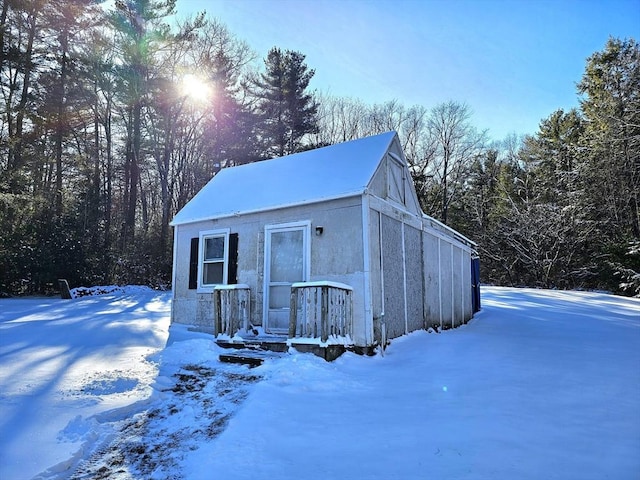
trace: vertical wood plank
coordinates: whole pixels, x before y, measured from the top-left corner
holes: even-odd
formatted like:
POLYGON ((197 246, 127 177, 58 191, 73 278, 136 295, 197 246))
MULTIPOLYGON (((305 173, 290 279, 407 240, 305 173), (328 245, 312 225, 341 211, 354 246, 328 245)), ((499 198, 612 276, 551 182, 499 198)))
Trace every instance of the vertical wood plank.
POLYGON ((321 341, 326 342, 328 338, 328 303, 329 302, 328 287, 321 287, 322 295, 321 294, 322 299, 321 322, 321 341))
POLYGON ((288 335, 291 339, 296 336, 297 316, 297 300, 298 288, 292 287, 290 297, 290 308, 289 331, 288 335))

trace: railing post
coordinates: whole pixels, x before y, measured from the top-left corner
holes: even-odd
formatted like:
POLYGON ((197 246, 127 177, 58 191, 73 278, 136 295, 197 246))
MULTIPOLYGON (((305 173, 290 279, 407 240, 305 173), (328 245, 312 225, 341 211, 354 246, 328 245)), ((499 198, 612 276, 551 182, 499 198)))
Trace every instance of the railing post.
POLYGON ((249 321, 249 314, 250 294, 248 289, 243 289, 237 293, 242 296, 239 300, 239 307, 241 311, 239 316, 241 316, 241 327, 239 324, 238 328, 241 328, 246 331, 248 329, 249 321))
POLYGON ((321 292, 321 341, 326 342, 328 338, 328 333, 329 327, 328 323, 329 317, 329 287, 324 286, 320 288, 321 292))
POLYGON ((290 301, 290 309, 289 332, 289 338, 293 338, 296 336, 297 318, 297 304, 298 288, 292 286, 291 290, 290 301))
POLYGON ((214 312, 214 334, 218 335, 224 332, 222 330, 223 328, 223 318, 221 300, 221 291, 218 290, 214 290, 212 296, 213 294, 214 312))

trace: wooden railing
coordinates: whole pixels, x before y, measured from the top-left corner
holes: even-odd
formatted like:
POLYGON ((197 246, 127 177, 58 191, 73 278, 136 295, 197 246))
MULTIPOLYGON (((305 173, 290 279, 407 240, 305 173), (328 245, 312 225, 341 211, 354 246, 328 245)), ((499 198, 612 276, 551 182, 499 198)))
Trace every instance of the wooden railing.
POLYGON ((351 286, 335 282, 321 281, 319 282, 306 282, 294 283, 291 288, 289 338, 317 338, 326 343, 330 337, 341 338, 350 337, 352 333, 353 303, 351 286))
POLYGON ((232 337, 242 329, 246 329, 249 323, 250 309, 250 290, 248 285, 240 284, 233 285, 220 285, 215 287, 213 292, 214 304, 214 327, 216 336, 222 334, 232 337))

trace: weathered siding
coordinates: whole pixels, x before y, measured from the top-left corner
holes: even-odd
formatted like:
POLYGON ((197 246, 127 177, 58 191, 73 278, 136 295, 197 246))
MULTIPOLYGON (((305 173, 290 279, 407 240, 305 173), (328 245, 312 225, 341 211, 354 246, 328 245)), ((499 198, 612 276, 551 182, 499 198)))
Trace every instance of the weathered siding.
MULTIPOLYGON (((368 193, 377 197, 398 205, 402 205, 405 210, 418 217, 422 214, 409 171, 402 164, 402 160, 396 160, 388 153, 380 164, 368 187, 368 193), (398 171, 401 170, 402 174, 398 171)), ((390 151, 395 153, 396 158, 404 158, 398 147, 394 142, 390 151)))
POLYGON ((423 236, 423 250, 424 282, 425 288, 424 297, 425 325, 427 328, 432 327, 441 327, 440 276, 439 238, 424 231, 423 236))
POLYGON ((380 343, 382 339, 381 328, 381 323, 383 320, 384 306, 383 302, 382 265, 382 255, 380 240, 381 216, 380 212, 373 210, 369 210, 369 241, 370 263, 370 289, 372 306, 373 328, 373 335, 374 341, 380 343))
POLYGON ((405 240, 404 244, 406 263, 406 289, 407 311, 407 324, 409 332, 424 328, 423 297, 424 297, 422 267, 422 248, 421 231, 405 224, 404 229, 404 234, 405 240))
POLYGON ((462 252, 461 248, 453 247, 452 254, 452 283, 451 287, 452 291, 453 318, 452 323, 454 327, 456 327, 464 323, 462 301, 463 301, 462 290, 462 252))
POLYGON ((453 327, 453 311, 451 285, 452 285, 452 272, 451 268, 452 264, 452 255, 453 245, 439 238, 440 265, 441 319, 442 323, 441 328, 449 328, 453 327))
POLYGON ((380 198, 385 198, 387 194, 387 173, 386 160, 383 160, 378 167, 369 185, 367 190, 370 195, 374 195, 380 198))
POLYGON ((404 334, 406 330, 404 302, 404 269, 402 253, 402 226, 400 221, 383 214, 382 219, 382 235, 381 242, 383 261, 384 318, 387 338, 394 338, 404 334))

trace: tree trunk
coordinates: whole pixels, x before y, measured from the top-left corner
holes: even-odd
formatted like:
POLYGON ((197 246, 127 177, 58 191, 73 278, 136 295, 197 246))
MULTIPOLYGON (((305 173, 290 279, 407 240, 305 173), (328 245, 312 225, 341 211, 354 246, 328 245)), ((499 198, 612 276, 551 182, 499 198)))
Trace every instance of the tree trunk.
POLYGON ((57 120, 55 130, 55 155, 56 161, 55 204, 55 217, 60 218, 63 212, 63 190, 62 168, 63 146, 63 139, 65 131, 66 117, 65 93, 66 87, 67 63, 68 35, 66 31, 62 31, 60 36, 61 56, 61 71, 59 81, 57 88, 58 91, 55 100, 57 103, 57 120))
POLYGON ((9 184, 9 190, 17 194, 21 189, 19 183, 17 174, 22 167, 23 127, 31 79, 31 75, 33 68, 33 45, 37 28, 37 18, 39 11, 40 5, 36 3, 28 18, 30 22, 29 26, 27 46, 24 58, 24 67, 23 80, 20 101, 16 109, 16 122, 12 140, 9 144, 8 162, 9 184))

